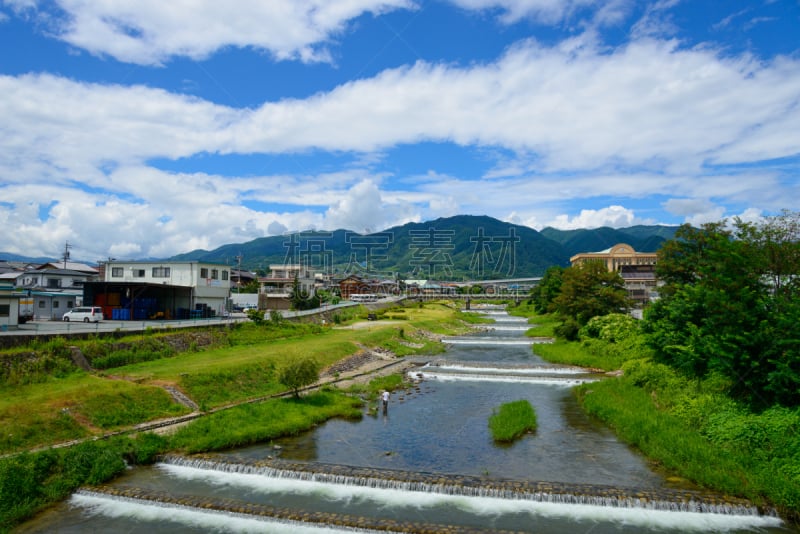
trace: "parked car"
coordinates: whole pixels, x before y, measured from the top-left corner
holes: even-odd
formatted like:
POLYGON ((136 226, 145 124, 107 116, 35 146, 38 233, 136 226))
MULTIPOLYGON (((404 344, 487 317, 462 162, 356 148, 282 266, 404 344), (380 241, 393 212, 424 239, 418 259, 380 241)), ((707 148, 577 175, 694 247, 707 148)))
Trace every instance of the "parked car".
POLYGON ((95 322, 100 322, 103 318, 103 312, 101 307, 76 307, 68 311, 62 316, 62 320, 67 322, 72 321, 95 322))

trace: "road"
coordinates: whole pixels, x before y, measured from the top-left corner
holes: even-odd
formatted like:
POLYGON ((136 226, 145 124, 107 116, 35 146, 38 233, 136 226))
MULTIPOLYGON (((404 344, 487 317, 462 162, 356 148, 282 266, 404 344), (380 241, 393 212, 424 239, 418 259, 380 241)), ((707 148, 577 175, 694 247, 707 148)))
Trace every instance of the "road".
POLYGON ((47 320, 34 320, 18 326, 18 328, 0 332, 0 335, 11 335, 15 336, 24 335, 32 336, 41 335, 80 333, 105 333, 117 331, 143 331, 148 329, 163 330, 235 323, 250 320, 242 313, 235 313, 228 317, 219 317, 204 319, 166 320, 127 321, 117 320, 106 320, 96 323, 70 322, 47 320))

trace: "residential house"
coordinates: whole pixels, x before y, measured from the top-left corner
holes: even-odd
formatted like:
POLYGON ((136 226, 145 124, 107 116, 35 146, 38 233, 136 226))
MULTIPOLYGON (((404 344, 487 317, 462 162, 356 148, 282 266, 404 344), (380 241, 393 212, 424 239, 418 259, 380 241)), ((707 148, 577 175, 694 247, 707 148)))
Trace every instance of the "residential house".
POLYGON ((307 266, 296 264, 275 264, 270 266, 270 272, 268 276, 258 278, 259 284, 259 309, 267 309, 274 310, 289 309, 291 305, 291 297, 294 285, 296 280, 301 294, 314 296, 318 282, 317 278, 307 266))
POLYGON ((39 267, 21 272, 1 274, 4 279, 13 279, 16 290, 24 293, 26 297, 33 300, 33 313, 34 319, 43 320, 61 320, 64 313, 73 307, 82 305, 84 285, 96 278, 96 268, 94 273, 68 269, 39 266, 39 267))
POLYGON ((11 328, 16 328, 19 321, 19 299, 23 296, 21 292, 15 291, 13 285, 7 281, 0 281, 0 330, 5 331, 11 328))

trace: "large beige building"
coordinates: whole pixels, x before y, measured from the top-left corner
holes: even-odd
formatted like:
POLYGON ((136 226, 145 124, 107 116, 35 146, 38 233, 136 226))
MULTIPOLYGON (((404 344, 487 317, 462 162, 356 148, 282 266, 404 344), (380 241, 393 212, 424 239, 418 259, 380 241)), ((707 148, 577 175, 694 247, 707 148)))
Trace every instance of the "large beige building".
POLYGON ((636 252, 631 246, 624 243, 620 243, 600 252, 582 253, 576 254, 569 259, 572 266, 591 261, 603 261, 610 272, 619 272, 623 279, 630 298, 639 306, 643 306, 647 304, 656 290, 658 284, 655 274, 655 267, 657 260, 657 253, 636 252))

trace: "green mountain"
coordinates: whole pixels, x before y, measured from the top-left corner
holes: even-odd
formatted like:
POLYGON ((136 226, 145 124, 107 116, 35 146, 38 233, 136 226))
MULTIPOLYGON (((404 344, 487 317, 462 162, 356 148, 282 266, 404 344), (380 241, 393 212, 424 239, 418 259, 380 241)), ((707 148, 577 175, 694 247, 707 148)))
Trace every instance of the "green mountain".
POLYGON ((643 252, 656 251, 664 240, 672 237, 677 227, 655 226, 638 226, 625 229, 606 228, 565 231, 548 228, 540 232, 527 227, 508 223, 486 216, 461 215, 420 223, 410 223, 380 232, 365 234, 344 230, 328 232, 303 232, 286 235, 260 238, 244 243, 224 245, 212 251, 198 250, 175 256, 170 260, 191 260, 220 262, 256 271, 268 271, 270 265, 303 262, 318 270, 343 276, 352 273, 375 276, 448 280, 479 280, 541 276, 548 267, 555 265, 568 266, 570 257, 579 252, 596 252, 624 242, 643 252))
POLYGON ((548 227, 541 231, 541 235, 562 245, 569 257, 581 252, 598 252, 609 248, 618 243, 625 243, 631 246, 638 252, 654 252, 658 250, 663 242, 673 238, 678 226, 648 225, 639 225, 627 228, 617 229, 606 227, 593 229, 559 230, 548 227))

